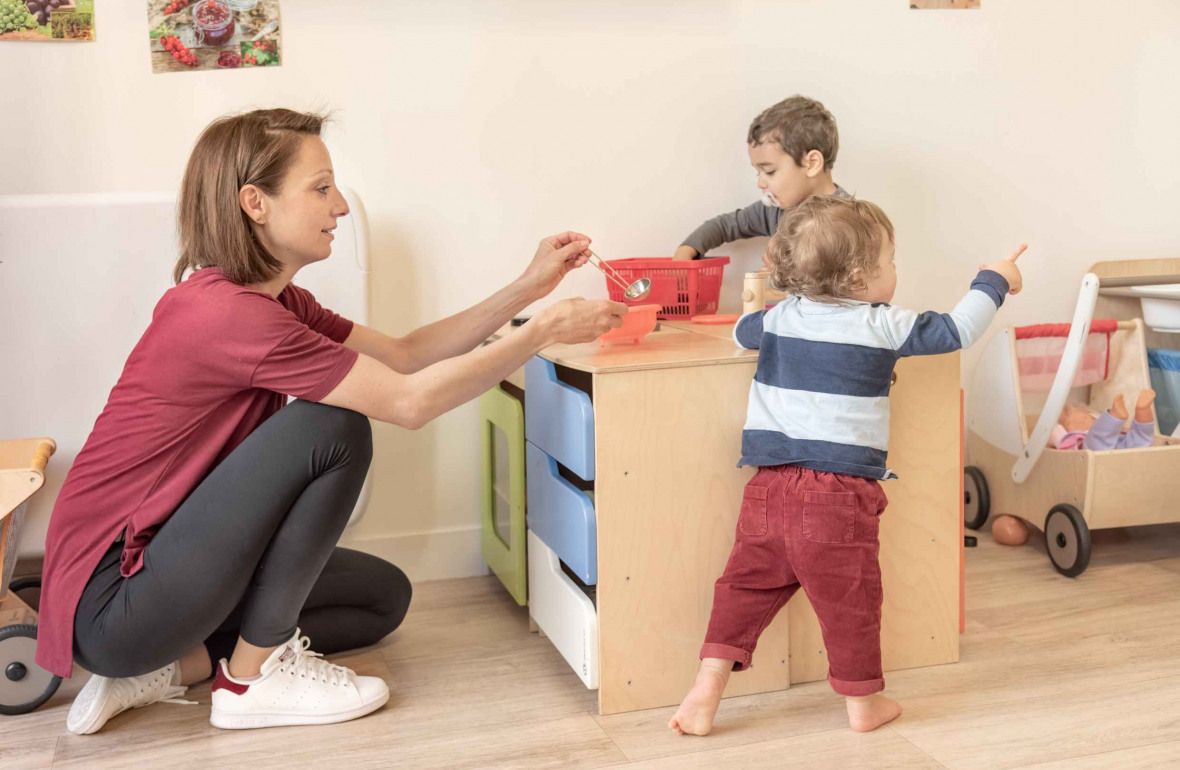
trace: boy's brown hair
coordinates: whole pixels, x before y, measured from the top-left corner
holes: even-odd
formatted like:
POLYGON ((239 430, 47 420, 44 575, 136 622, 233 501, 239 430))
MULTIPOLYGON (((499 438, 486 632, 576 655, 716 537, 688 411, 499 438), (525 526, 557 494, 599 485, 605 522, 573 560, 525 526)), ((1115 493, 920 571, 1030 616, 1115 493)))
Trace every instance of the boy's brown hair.
POLYGON ((775 287, 788 293, 822 301, 850 298, 867 288, 867 279, 876 275, 879 269, 880 252, 886 238, 892 242, 894 235, 893 225, 881 208, 871 202, 832 196, 814 196, 803 201, 784 214, 770 242, 768 251, 775 266, 772 279, 775 287))
POLYGON ((181 186, 177 214, 179 257, 173 272, 174 282, 180 283, 187 269, 220 267, 229 279, 241 285, 260 283, 270 279, 281 269, 281 264, 254 236, 250 219, 240 206, 239 191, 247 184, 254 185, 271 197, 277 195, 305 137, 320 136, 326 116, 283 109, 267 109, 224 117, 213 122, 200 135, 189 159, 181 186))
POLYGON ((796 94, 768 108, 758 115, 750 125, 747 141, 749 145, 757 146, 766 142, 774 142, 800 166, 807 152, 817 150, 824 156, 825 170, 832 170, 836 159, 839 144, 836 120, 819 101, 796 94))

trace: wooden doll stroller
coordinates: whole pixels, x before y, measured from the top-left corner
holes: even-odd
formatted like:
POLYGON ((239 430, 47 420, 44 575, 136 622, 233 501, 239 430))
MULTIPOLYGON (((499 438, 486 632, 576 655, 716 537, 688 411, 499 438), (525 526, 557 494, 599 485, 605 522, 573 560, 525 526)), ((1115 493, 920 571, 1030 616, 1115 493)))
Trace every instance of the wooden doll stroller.
MULTIPOLYGON (((1151 447, 1105 451, 1059 450, 1046 446, 1068 398, 1088 404, 1093 411, 1105 411, 1120 392, 1133 399, 1140 389, 1151 387, 1146 342, 1149 332, 1136 306, 1102 303, 1101 310, 1116 317, 1093 321, 1099 294, 1115 296, 1128 284, 1096 274, 1102 267, 1119 263, 1100 263, 1084 278, 1072 323, 1003 329, 992 338, 975 368, 968 393, 964 517, 966 527, 979 530, 991 511, 1013 515, 1043 528, 1047 552, 1054 567, 1064 576, 1075 577, 1087 569, 1091 553, 1090 530, 1180 521, 1180 440, 1159 434, 1158 422, 1151 447)), ((1133 279, 1140 284, 1160 283, 1162 276, 1140 275, 1133 279)))
POLYGON ((58 689, 62 678, 51 674, 34 663, 37 631, 37 613, 17 595, 40 587, 40 578, 11 581, 17 558, 20 528, 26 512, 28 499, 44 485, 46 464, 57 447, 51 438, 0 441, 0 715, 16 715, 30 712, 46 702, 58 689))

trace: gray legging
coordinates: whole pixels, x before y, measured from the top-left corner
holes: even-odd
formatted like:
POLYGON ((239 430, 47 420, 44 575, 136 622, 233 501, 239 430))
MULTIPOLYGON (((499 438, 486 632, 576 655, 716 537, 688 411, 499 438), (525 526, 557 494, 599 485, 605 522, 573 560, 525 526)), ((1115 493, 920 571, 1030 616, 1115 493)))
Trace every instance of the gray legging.
POLYGON ((239 635, 251 644, 268 648, 288 641, 298 626, 318 652, 331 653, 375 643, 401 624, 410 603, 411 587, 402 570, 374 556, 336 546, 359 494, 371 459, 372 443, 369 419, 353 411, 296 400, 260 425, 187 497, 155 535, 143 552, 143 569, 127 579, 120 575, 121 538, 106 552, 84 590, 75 617, 74 660, 89 672, 111 677, 135 676, 157 670, 204 643, 215 666, 220 658, 229 656, 239 635))

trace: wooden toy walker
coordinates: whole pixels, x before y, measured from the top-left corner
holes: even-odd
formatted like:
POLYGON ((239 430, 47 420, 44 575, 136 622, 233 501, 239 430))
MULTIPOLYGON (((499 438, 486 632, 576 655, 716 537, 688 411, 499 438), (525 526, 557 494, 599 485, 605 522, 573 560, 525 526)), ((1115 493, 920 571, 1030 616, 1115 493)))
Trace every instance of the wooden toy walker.
POLYGON ((51 438, 0 441, 0 715, 16 715, 31 712, 50 698, 59 687, 61 679, 38 666, 34 661, 36 647, 37 613, 18 596, 18 592, 39 588, 40 578, 10 581, 16 561, 20 527, 26 511, 28 499, 44 485, 46 464, 57 447, 51 438))
POLYGON ((1053 566, 1064 576, 1076 577, 1086 570, 1091 556, 1090 530, 1180 521, 1180 440, 1160 434, 1157 420, 1154 441, 1151 447, 1102 451, 1054 449, 1047 444, 1067 399, 1081 401, 1098 413, 1109 408, 1117 394, 1125 394, 1131 404, 1140 390, 1151 387, 1147 354, 1148 340, 1160 347, 1171 347, 1173 335, 1146 328, 1138 299, 1148 293, 1158 294, 1180 278, 1180 259, 1154 262, 1098 262, 1083 280, 1072 323, 1003 329, 992 337, 977 364, 968 390, 964 526, 979 530, 991 511, 1013 515, 1043 529, 1047 551, 1053 566), (1096 305, 1104 320, 1094 320, 1096 305))

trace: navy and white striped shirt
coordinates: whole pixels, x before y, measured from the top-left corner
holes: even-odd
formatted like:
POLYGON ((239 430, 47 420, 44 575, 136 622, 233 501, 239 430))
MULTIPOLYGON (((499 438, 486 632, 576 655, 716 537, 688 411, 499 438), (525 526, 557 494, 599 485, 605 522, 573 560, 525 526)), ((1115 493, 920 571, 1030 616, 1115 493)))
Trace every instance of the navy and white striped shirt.
POLYGON ((880 479, 897 478, 886 466, 889 432, 889 395, 892 373, 899 357, 942 354, 968 347, 983 336, 1010 288, 1001 274, 986 270, 979 273, 969 291, 950 313, 918 312, 888 305, 851 301, 827 303, 791 296, 773 308, 744 315, 734 327, 734 339, 740 347, 760 350, 756 374, 750 390, 747 421, 743 433, 741 466, 795 465, 819 471, 880 479))

